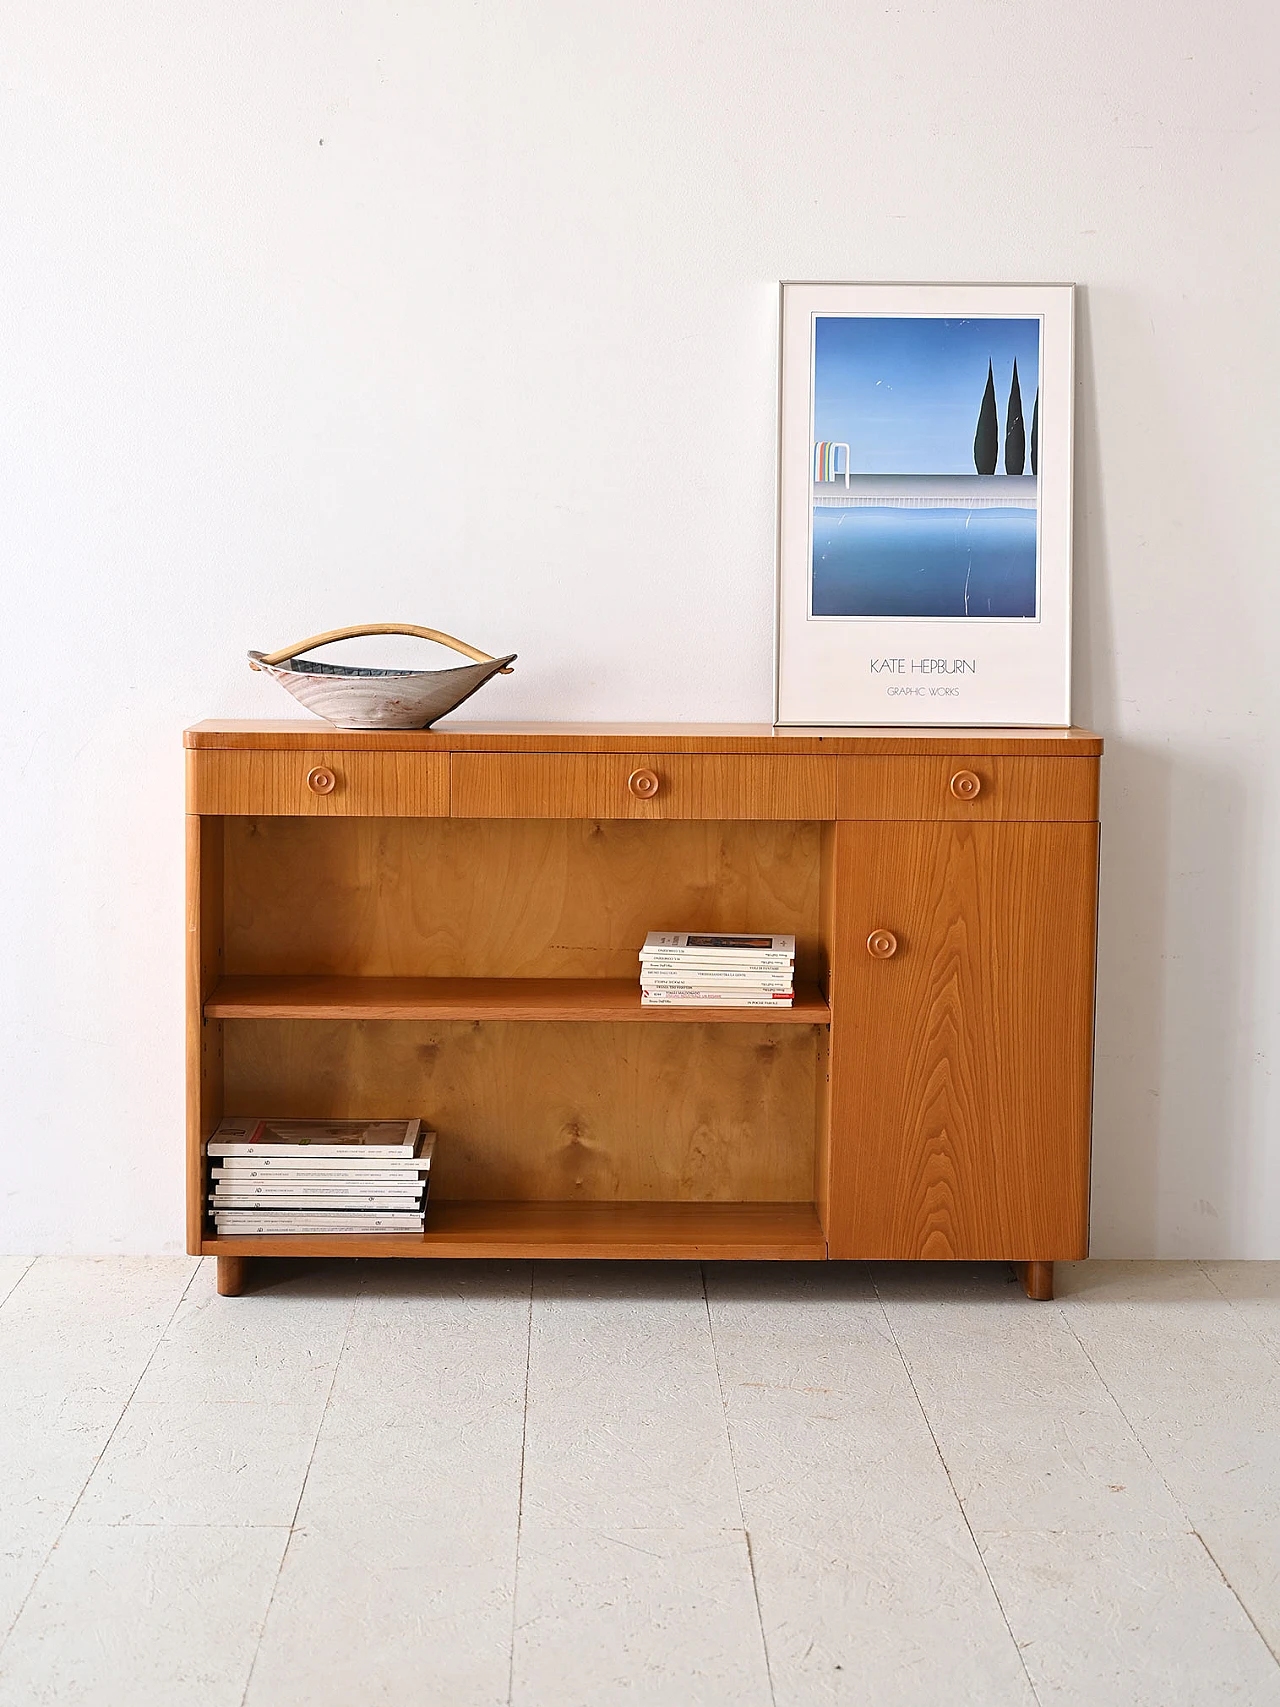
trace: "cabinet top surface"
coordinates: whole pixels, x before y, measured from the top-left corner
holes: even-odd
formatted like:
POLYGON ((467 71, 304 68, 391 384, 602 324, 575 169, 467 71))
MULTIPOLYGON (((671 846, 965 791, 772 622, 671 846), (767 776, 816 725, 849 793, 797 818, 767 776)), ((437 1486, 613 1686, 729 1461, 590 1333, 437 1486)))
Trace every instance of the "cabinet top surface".
POLYGON ((341 730, 319 720, 210 720, 197 723, 185 730, 184 746, 194 749, 276 749, 350 751, 494 752, 659 752, 783 754, 840 753, 915 756, 939 754, 1097 756, 1104 750, 1101 736, 1083 728, 943 727, 776 728, 767 724, 677 724, 539 723, 500 725, 449 723, 426 730, 341 730))

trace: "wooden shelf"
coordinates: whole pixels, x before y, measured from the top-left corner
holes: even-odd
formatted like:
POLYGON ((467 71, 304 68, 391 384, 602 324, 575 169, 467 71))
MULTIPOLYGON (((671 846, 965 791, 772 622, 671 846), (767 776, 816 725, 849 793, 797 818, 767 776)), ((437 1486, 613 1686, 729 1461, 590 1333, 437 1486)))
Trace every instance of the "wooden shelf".
POLYGON ((323 1234, 250 1237, 206 1237, 200 1246, 203 1254, 266 1256, 569 1258, 644 1260, 824 1260, 828 1251, 814 1205, 794 1203, 686 1203, 442 1202, 429 1205, 425 1233, 368 1236, 323 1234))
POLYGON ((791 1008, 642 1007, 639 986, 634 980, 437 978, 282 976, 230 976, 218 981, 203 1007, 207 1019, 436 1020, 647 1022, 828 1025, 830 1008, 816 985, 797 984, 794 1004, 791 1008))

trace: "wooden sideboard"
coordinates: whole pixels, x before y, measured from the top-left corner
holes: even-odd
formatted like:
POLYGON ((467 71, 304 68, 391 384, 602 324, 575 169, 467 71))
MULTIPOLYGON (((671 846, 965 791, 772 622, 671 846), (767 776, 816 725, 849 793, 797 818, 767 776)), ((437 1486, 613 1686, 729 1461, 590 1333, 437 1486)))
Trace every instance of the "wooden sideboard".
POLYGON ((293 1255, 718 1259, 1005 1259, 1033 1297, 1052 1296, 1052 1262, 1087 1254, 1100 738, 1084 730, 774 730, 766 726, 535 726, 348 733, 312 722, 202 723, 187 731, 188 891, 188 1250, 218 1256, 220 1291, 240 1291, 248 1259, 293 1255), (424 1234, 217 1238, 206 1216, 208 1136, 225 1113, 347 1117, 420 1114, 440 1133, 424 1234), (792 931, 797 937, 797 1002, 788 1012, 641 1008, 636 951, 649 928, 792 931))

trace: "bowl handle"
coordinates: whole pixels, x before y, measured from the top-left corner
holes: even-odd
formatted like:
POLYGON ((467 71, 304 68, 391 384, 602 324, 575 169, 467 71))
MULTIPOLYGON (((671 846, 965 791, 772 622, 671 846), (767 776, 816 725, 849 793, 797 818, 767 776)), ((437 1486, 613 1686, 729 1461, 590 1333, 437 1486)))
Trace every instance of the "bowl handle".
MULTIPOLYGON (((278 665, 310 650, 342 639, 383 634, 397 634, 427 639, 447 646, 477 662, 493 662, 493 657, 436 629, 406 624, 382 623, 344 627, 313 636, 301 642, 261 656, 258 663, 251 663, 251 667, 278 665)), ((498 673, 513 674, 512 667, 505 667, 498 673)))

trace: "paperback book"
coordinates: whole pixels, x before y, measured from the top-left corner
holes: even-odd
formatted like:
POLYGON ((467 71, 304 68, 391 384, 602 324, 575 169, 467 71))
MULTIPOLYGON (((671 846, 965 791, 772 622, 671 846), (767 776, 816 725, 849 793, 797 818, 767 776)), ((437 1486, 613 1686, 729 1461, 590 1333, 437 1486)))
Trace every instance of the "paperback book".
POLYGON ((208 1142, 207 1151, 210 1157, 310 1157, 414 1160, 420 1153, 424 1137, 421 1119, 398 1121, 335 1121, 240 1118, 223 1120, 208 1142))
POLYGON ((299 1211, 283 1214, 260 1211, 222 1211, 214 1217, 218 1235, 234 1235, 306 1233, 342 1233, 361 1234, 422 1230, 425 1220, 424 1213, 372 1211, 336 1216, 326 1212, 299 1211))
POLYGON ((336 1163, 315 1167, 290 1167, 284 1164, 261 1166, 229 1158, 210 1170, 213 1180, 224 1179, 241 1183, 270 1181, 282 1184, 312 1184, 343 1183, 354 1178, 371 1188, 382 1185, 397 1187, 415 1186, 421 1174, 430 1171, 425 1156, 410 1167, 349 1163, 344 1169, 336 1163))
POLYGON ((789 934, 702 933, 650 931, 640 952, 642 960, 669 960, 676 964, 700 963, 739 966, 746 964, 789 964, 795 961, 795 937, 789 934))

